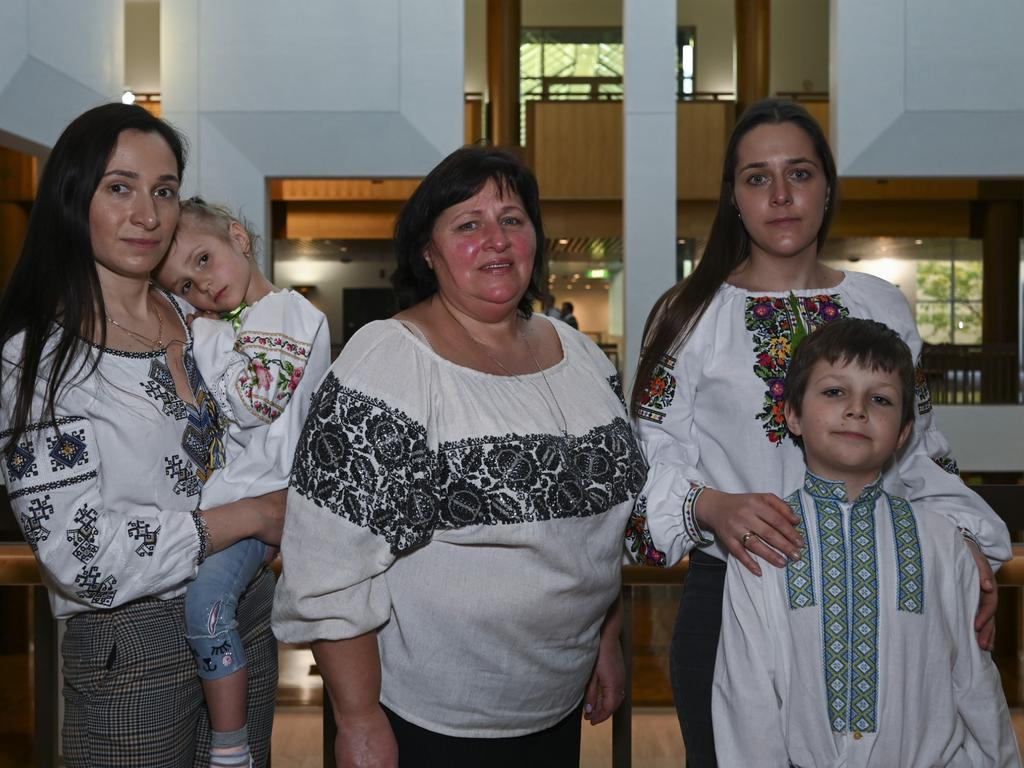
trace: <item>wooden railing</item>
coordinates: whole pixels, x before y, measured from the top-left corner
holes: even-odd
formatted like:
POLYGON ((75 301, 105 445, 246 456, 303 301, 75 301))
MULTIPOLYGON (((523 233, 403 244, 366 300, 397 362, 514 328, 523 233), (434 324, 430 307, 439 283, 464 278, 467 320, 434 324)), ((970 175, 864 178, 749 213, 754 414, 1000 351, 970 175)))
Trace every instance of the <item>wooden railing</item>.
MULTIPOLYGON (((0 586, 25 585, 33 587, 34 627, 34 679, 36 703, 33 764, 42 768, 54 768, 57 764, 59 679, 57 661, 56 624, 50 613, 45 589, 41 584, 36 560, 28 545, 23 543, 0 544, 0 586)), ((636 590, 653 586, 682 585, 689 565, 685 562, 670 568, 625 566, 622 573, 624 612, 623 649, 626 662, 625 690, 632 691, 633 629, 633 609, 636 590)), ((988 485, 973 487, 1004 520, 1011 531, 1024 531, 1024 485, 988 485)), ((629 768, 632 764, 632 703, 628 696, 614 716, 612 726, 613 768, 629 768)), ((1012 560, 1004 564, 997 574, 999 587, 1024 588, 1024 545, 1014 545, 1012 560)), ((326 691, 324 695, 324 731, 323 752, 325 768, 334 768, 333 756, 334 724, 326 691)))
POLYGON ((921 356, 921 366, 929 386, 933 403, 945 405, 980 404, 1003 404, 1020 402, 1020 385, 1021 375, 1016 344, 985 344, 971 345, 949 344, 931 345, 925 344, 921 356))

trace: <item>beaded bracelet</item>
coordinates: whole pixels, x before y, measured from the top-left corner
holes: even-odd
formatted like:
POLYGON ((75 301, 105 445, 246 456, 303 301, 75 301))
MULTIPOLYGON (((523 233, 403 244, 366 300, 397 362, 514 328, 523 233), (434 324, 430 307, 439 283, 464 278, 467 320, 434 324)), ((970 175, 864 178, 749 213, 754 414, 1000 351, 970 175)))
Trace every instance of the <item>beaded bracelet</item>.
POLYGON ((683 520, 686 531, 690 538, 699 546, 707 546, 713 543, 713 539, 707 536, 697 522, 695 509, 698 498, 705 488, 704 484, 692 483, 683 500, 683 520))
POLYGON ((197 556, 197 565, 201 564, 206 558, 209 544, 209 536, 206 522, 199 510, 195 510, 191 512, 192 518, 197 530, 199 544, 199 548, 197 556))

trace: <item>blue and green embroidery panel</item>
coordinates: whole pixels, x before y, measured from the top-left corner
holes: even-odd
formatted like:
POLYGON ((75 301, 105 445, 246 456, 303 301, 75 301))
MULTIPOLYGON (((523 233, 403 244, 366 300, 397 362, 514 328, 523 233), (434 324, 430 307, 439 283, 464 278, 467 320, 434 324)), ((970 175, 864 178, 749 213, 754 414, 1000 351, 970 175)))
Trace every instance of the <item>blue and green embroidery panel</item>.
MULTIPOLYGON (((875 506, 882 493, 880 482, 867 486, 850 508, 848 526, 844 524, 842 503, 846 501, 845 485, 821 479, 807 472, 804 488, 813 500, 818 533, 824 681, 829 719, 833 732, 876 732, 879 668, 879 626, 880 604, 875 506)), ((924 608, 923 565, 920 541, 913 512, 905 499, 887 496, 895 541, 896 603, 897 611, 921 614, 924 608)), ((815 606, 816 597, 810 547, 805 548, 800 560, 786 564, 787 595, 791 611, 815 606)), ((807 540, 804 505, 798 491, 786 499, 800 520, 798 529, 807 540)))

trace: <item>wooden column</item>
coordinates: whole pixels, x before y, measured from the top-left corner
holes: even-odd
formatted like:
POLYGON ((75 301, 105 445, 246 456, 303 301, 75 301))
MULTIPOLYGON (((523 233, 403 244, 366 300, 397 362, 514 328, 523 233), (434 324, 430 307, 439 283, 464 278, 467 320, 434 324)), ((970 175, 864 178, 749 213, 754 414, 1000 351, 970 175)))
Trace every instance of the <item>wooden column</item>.
POLYGON ((983 311, 982 334, 984 343, 1018 343, 1018 322, 1020 255, 1020 239, 1022 235, 1022 200, 990 200, 978 203, 976 208, 979 233, 983 243, 983 311))
POLYGON ((493 144, 505 146, 519 146, 519 53, 521 18, 521 0, 487 0, 487 67, 489 108, 488 135, 493 144))
POLYGON ((0 289, 6 286, 19 256, 26 229, 31 202, 34 198, 37 161, 33 156, 9 149, 0 147, 0 289))
POLYGON ((736 51, 736 80, 737 116, 752 103, 769 95, 770 55, 770 0, 736 0, 735 9, 736 51))

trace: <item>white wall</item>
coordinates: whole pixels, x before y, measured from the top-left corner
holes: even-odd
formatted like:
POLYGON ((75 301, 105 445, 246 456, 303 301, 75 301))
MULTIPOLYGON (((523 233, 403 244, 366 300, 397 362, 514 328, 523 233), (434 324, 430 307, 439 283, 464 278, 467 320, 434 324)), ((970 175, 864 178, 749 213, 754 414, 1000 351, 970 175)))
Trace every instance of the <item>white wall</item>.
POLYGON ((161 3, 161 67, 164 116, 184 129, 192 140, 192 157, 185 188, 242 207, 259 232, 267 233, 266 177, 420 177, 463 141, 463 0, 374 0, 308 0, 302 3, 283 3, 272 0, 179 0, 161 3))
POLYGON ((830 0, 831 55, 832 139, 841 176, 971 176, 1024 177, 1024 62, 1024 46, 1020 46, 1020 32, 1024 27, 1024 4, 1018 0, 986 0, 981 4, 952 0, 830 0))
POLYGON ((42 154, 51 147, 69 122, 87 109, 119 98, 123 88, 124 64, 124 0, 93 0, 83 3, 72 0, 4 0, 0 5, 0 143, 23 151, 42 154))

